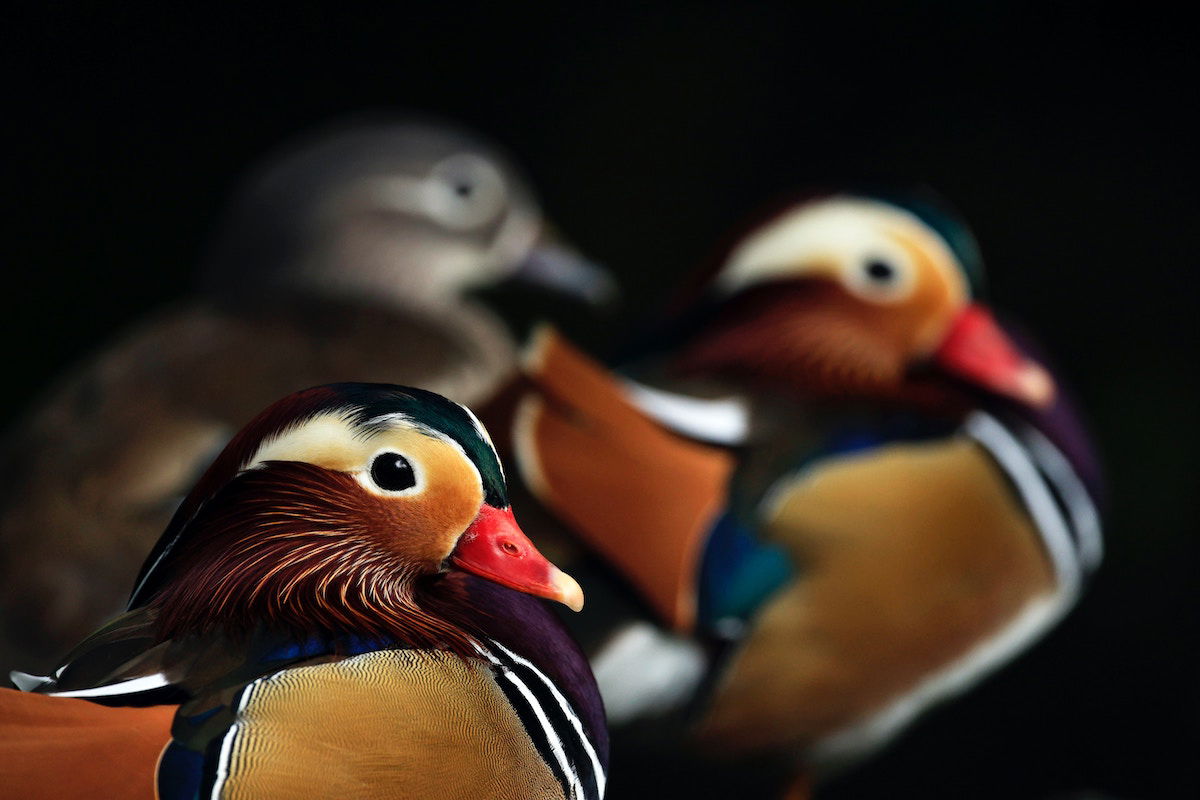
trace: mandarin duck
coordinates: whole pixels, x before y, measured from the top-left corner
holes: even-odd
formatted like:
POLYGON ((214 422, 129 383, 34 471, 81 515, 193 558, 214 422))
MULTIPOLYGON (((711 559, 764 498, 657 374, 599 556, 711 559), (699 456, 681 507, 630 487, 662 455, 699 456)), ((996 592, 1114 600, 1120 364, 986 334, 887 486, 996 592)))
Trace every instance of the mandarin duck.
MULTIPOLYGON (((605 274, 555 242, 522 175, 490 143, 443 124, 409 120, 340 126, 302 138, 251 173, 232 201, 202 265, 198 293, 139 322, 62 376, 22 419, 12 422, 0 449, 4 488, 0 506, 0 662, 49 665, 51 659, 117 609, 141 558, 192 483, 241 422, 266 404, 298 387, 350 379, 420 385, 464 403, 485 396, 512 368, 516 350, 509 328, 477 293, 522 278, 594 300, 607 296, 605 274)), ((541 295, 508 291, 508 301, 541 295)))
POLYGON ((606 787, 607 743, 602 705, 585 657, 539 597, 582 608, 580 585, 545 559, 522 534, 509 503, 502 467, 483 427, 468 409, 428 391, 383 384, 336 384, 297 392, 268 407, 236 435, 184 500, 138 574, 126 611, 79 644, 49 677, 12 673, 19 690, 0 689, 1 765, 4 797, 196 798, 293 797, 601 798, 606 787))
POLYGON ((618 755, 658 766, 681 757, 675 778, 715 786, 714 762, 750 760, 782 782, 799 767, 811 779, 877 749, 933 703, 964 689, 1032 642, 1069 609, 1101 554, 1098 507, 1101 487, 1091 447, 1068 395, 1032 356, 1033 343, 1001 326, 980 302, 981 261, 965 224, 917 197, 906 204, 867 194, 833 193, 791 203, 735 238, 691 301, 614 372, 581 352, 550 327, 537 331, 526 352, 521 375, 480 410, 520 473, 521 485, 544 506, 530 529, 534 542, 587 580, 592 606, 573 624, 601 685, 618 755))

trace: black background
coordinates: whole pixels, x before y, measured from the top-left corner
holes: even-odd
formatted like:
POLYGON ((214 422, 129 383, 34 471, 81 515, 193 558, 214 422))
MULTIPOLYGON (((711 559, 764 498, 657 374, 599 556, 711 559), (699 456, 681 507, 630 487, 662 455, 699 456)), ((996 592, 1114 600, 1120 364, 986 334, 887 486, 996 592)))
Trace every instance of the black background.
POLYGON ((1082 397, 1114 484, 1106 564, 1083 603, 1051 636, 958 702, 931 713, 882 756, 830 785, 825 797, 1067 797, 1089 789, 1117 798, 1200 796, 1197 763, 1196 511, 1197 389, 1195 358, 1197 209, 1194 164, 1197 61, 1190 26, 1141 4, 1109 12, 1088 8, 910 2, 829 7, 728 4, 519 8, 448 3, 435 10, 339 6, 226 16, 203 3, 170 12, 126 4, 100 11, 64 4, 7 12, 3 29, 6 153, 2 362, 10 380, 0 410, 7 423, 60 371, 142 313, 181 294, 222 203, 244 169, 287 136, 348 111, 410 108, 441 113, 501 141, 529 171, 552 217, 585 251, 620 274, 635 315, 701 259, 722 231, 777 192, 810 183, 879 178, 928 183, 953 201, 974 225, 988 263, 994 305, 1017 313, 1041 335, 1082 397))

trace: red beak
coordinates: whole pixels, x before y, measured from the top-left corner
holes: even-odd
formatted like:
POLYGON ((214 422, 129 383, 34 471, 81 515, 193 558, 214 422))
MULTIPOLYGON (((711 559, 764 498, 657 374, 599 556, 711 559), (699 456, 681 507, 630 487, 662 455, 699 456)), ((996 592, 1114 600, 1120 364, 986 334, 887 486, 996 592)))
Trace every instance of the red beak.
POLYGON ((1055 394, 1054 381, 1044 368, 1022 355, 1006 334, 1002 331, 986 308, 978 304, 970 304, 952 321, 947 336, 934 354, 934 361, 946 371, 985 389, 1014 399, 1036 408, 1044 408, 1053 402, 1055 394))
POLYGON ((574 611, 581 611, 585 598, 577 582, 542 556, 518 526, 511 508, 500 509, 484 504, 476 518, 463 534, 450 557, 451 563, 458 568, 516 590, 562 603, 574 611))

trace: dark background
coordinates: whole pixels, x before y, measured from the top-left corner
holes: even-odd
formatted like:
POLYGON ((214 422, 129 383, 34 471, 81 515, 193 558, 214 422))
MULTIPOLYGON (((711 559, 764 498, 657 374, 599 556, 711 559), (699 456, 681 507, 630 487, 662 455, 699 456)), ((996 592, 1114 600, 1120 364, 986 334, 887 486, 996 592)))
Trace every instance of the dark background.
POLYGON ((1046 640, 960 701, 931 713, 881 757, 835 781, 824 796, 1066 798, 1088 790, 1119 798, 1200 796, 1197 761, 1196 473, 1198 392, 1195 367, 1197 206, 1193 165, 1197 64, 1191 26, 1141 5, 1117 11, 979 3, 906 3, 894 7, 714 4, 525 10, 446 3, 441 10, 329 8, 225 17, 204 4, 168 13, 128 4, 102 11, 67 5, 7 12, 2 37, 7 172, 2 246, 6 287, 0 356, 9 380, 0 411, 6 424, 61 370, 155 305, 181 294, 222 203, 243 169, 286 137, 344 112, 409 108, 441 113, 501 141, 529 171, 552 218, 589 254, 618 272, 629 292, 631 318, 704 257, 719 233, 774 194, 807 183, 879 178, 928 183, 954 202, 974 225, 988 263, 994 305, 1017 313, 1042 337, 1083 399, 1113 484, 1106 564, 1079 609, 1046 640))

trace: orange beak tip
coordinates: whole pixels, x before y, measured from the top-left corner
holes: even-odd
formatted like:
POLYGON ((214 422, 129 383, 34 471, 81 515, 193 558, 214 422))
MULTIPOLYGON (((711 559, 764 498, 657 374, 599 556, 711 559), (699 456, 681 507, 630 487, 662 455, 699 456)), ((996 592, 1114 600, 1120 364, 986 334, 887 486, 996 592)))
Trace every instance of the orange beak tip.
POLYGON ((580 612, 584 606, 584 594, 579 584, 568 574, 556 568, 552 583, 554 590, 554 595, 548 598, 561 603, 575 612, 580 612))
POLYGON ((1056 396, 1056 388, 1053 379, 1043 368, 1034 364, 1028 364, 1017 377, 1018 392, 1033 405, 1040 409, 1047 409, 1054 403, 1056 396))
POLYGON ((972 303, 959 313, 934 355, 934 359, 945 371, 981 388, 1019 401, 1037 409, 1045 409, 1054 402, 1056 392, 1055 381, 1044 368, 1027 358, 1000 327, 986 308, 972 303))

